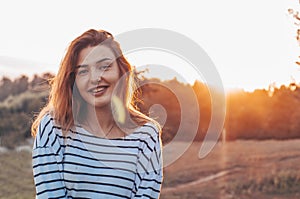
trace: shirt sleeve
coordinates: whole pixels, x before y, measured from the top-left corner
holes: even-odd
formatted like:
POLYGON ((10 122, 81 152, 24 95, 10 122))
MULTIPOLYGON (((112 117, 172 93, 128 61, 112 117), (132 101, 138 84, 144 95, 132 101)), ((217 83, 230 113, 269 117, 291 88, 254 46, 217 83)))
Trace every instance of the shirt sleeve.
POLYGON ((156 199, 159 198, 163 179, 163 174, 162 151, 162 146, 160 134, 155 129, 155 135, 153 135, 146 140, 144 149, 138 161, 137 170, 138 168, 136 183, 136 191, 133 198, 137 199, 138 198, 152 198, 156 199))
POLYGON ((62 157, 61 151, 62 151, 58 136, 55 132, 58 127, 53 125, 53 119, 47 114, 41 121, 40 125, 39 125, 32 152, 32 161, 34 180, 35 185, 36 189, 36 198, 40 199, 47 198, 66 198, 66 190, 63 179, 62 174, 62 157))

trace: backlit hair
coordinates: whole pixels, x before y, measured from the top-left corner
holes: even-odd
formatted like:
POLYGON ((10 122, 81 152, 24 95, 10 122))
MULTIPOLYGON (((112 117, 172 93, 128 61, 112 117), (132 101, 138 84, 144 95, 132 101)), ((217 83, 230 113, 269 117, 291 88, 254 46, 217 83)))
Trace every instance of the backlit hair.
POLYGON ((113 36, 107 31, 90 29, 71 42, 63 59, 57 74, 50 82, 51 87, 50 91, 48 104, 42 109, 34 121, 31 130, 32 135, 35 136, 37 132, 37 128, 44 115, 48 113, 52 115, 57 123, 64 129, 63 132, 66 132, 74 126, 76 120, 80 119, 78 115, 84 113, 83 100, 79 95, 74 97, 78 91, 75 85, 76 67, 79 57, 79 53, 85 48, 90 46, 93 47, 101 44, 110 48, 116 57, 116 62, 120 71, 120 76, 126 75, 126 78, 121 79, 126 82, 120 85, 125 86, 120 90, 124 90, 120 95, 125 107, 129 114, 128 114, 136 124, 141 125, 147 122, 152 121, 159 129, 159 126, 157 122, 140 112, 136 107, 136 97, 135 93, 136 85, 133 68, 125 58, 122 53, 119 43, 115 41, 113 36))

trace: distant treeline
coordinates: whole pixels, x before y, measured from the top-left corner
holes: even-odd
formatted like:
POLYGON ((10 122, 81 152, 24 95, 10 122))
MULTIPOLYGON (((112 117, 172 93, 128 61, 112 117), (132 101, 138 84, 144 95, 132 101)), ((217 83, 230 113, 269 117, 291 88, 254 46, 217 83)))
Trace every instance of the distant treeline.
MULTIPOLYGON (((300 89, 297 84, 292 83, 288 86, 283 86, 269 90, 259 89, 252 92, 246 92, 242 90, 232 93, 228 93, 226 97, 227 101, 226 118, 224 126, 224 130, 227 140, 244 139, 287 139, 300 138, 300 89)), ((180 129, 180 136, 175 139, 184 140, 190 139, 193 124, 198 123, 197 133, 194 140, 201 141, 205 137, 211 118, 211 99, 209 91, 206 85, 201 82, 197 81, 192 85, 188 84, 184 84, 174 79, 166 81, 162 81, 159 79, 148 79, 140 76, 139 82, 141 86, 141 92, 140 96, 143 100, 136 105, 146 114, 150 114, 164 124, 163 129, 163 142, 166 143, 173 139, 180 129), (151 105, 160 104, 164 108, 165 112, 157 112, 150 109, 151 105), (197 107, 198 105, 200 112, 200 119, 197 121, 198 112, 197 107)), ((49 79, 54 76, 50 73, 46 73, 41 75, 35 75, 30 79, 24 75, 14 80, 4 77, 0 81, 0 145, 4 145, 9 147, 13 147, 23 142, 30 137, 30 128, 34 115, 44 106, 47 101, 49 90, 49 79)))
MULTIPOLYGON (((226 117, 223 132, 226 140, 247 139, 254 139, 258 140, 269 139, 289 139, 300 138, 300 88, 298 84, 292 83, 288 86, 281 86, 280 88, 272 87, 268 89, 258 89, 252 92, 247 92, 243 90, 227 93, 226 98, 226 117)), ((146 106, 153 104, 162 104, 169 114, 165 125, 166 129, 163 135, 164 141, 169 141, 174 137, 174 133, 177 133, 181 120, 184 120, 182 128, 185 133, 189 134, 190 123, 195 122, 196 111, 195 107, 198 105, 200 108, 200 120, 197 133, 194 140, 202 141, 206 135, 211 119, 211 98, 208 87, 204 84, 198 81, 191 85, 186 85, 179 82, 175 79, 170 81, 162 82, 159 84, 153 84, 144 90, 146 106), (175 94, 166 88, 168 87, 177 92, 183 101, 180 105, 189 107, 181 108, 175 94), (196 94, 197 103, 193 99, 196 94)), ((181 139, 185 139, 183 136, 181 139)))
POLYGON ((34 115, 44 106, 47 100, 49 92, 49 83, 48 81, 53 75, 49 73, 46 73, 40 76, 35 74, 31 81, 27 76, 24 75, 14 80, 9 79, 11 78, 3 77, 0 82, 0 145, 12 148, 22 143, 31 136, 30 129, 34 115))
POLYGON ((256 90, 250 93, 241 91, 228 95, 227 102, 227 114, 225 126, 228 140, 237 139, 287 139, 300 138, 300 86, 292 82, 289 86, 282 86, 279 88, 275 88, 268 90, 256 90))

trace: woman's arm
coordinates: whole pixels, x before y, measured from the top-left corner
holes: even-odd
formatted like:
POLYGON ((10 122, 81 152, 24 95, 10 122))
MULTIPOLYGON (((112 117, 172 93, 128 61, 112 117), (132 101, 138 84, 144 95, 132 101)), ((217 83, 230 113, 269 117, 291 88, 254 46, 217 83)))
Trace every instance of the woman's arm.
POLYGON ((61 146, 59 142, 59 138, 55 132, 56 128, 53 124, 52 118, 47 114, 40 123, 37 134, 34 143, 32 154, 32 162, 34 179, 36 190, 36 198, 66 198, 66 191, 62 175, 62 163, 61 146))
POLYGON ((161 140, 160 136, 158 132, 156 132, 156 136, 151 136, 151 138, 147 139, 147 143, 141 156, 138 162, 138 170, 136 184, 137 185, 136 189, 136 193, 134 194, 134 198, 155 198, 155 199, 159 198, 163 179, 163 174, 162 151, 162 147, 161 140))

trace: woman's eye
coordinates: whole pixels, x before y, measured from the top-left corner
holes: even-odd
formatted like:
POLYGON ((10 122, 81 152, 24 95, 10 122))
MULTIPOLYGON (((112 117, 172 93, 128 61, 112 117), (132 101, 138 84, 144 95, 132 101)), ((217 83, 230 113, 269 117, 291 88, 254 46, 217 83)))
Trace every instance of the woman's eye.
POLYGON ((81 69, 83 70, 79 70, 77 74, 80 75, 84 75, 88 73, 88 70, 86 69, 81 69))
POLYGON ((97 68, 103 71, 105 71, 109 69, 110 65, 103 65, 101 66, 100 66, 97 68))

